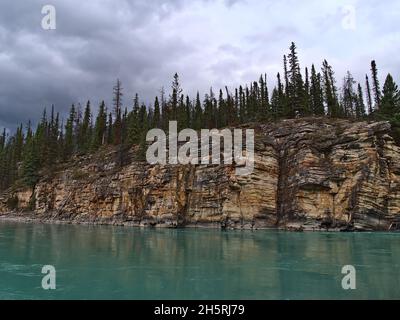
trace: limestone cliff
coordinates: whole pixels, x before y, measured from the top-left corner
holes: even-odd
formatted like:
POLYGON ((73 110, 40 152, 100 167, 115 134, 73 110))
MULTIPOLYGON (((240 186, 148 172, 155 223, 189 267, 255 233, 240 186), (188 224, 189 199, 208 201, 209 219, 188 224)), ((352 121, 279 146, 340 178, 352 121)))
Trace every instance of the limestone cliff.
POLYGON ((7 192, 0 199, 0 214, 80 223, 84 222, 141 226, 204 226, 228 228, 267 228, 278 227, 297 230, 317 230, 321 229, 342 230, 396 230, 400 224, 400 150, 390 135, 391 129, 387 122, 366 123, 314 118, 310 119, 287 120, 274 124, 256 125, 255 158, 255 171, 249 176, 236 176, 234 166, 186 166, 178 165, 154 166, 132 160, 135 150, 129 150, 128 161, 121 167, 118 150, 103 150, 92 156, 78 157, 51 175, 45 176, 33 190, 21 189, 7 192))

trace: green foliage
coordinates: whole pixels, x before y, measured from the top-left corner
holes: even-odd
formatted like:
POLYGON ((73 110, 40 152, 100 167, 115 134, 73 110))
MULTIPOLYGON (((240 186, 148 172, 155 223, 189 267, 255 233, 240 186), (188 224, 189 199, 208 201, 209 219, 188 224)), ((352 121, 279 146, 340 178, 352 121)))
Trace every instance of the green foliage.
MULTIPOLYGON (((260 76, 258 80, 231 90, 227 87, 218 91, 216 96, 212 87, 203 99, 198 92, 193 100, 183 91, 178 74, 174 75, 169 95, 162 89, 160 95, 155 98, 153 107, 149 107, 139 101, 139 95, 135 95, 132 108, 123 107, 122 99, 124 95, 121 81, 117 80, 112 90, 112 109, 108 110, 104 100, 100 105, 94 119, 90 101, 88 101, 82 114, 80 106, 72 105, 65 123, 52 106, 50 120, 47 115, 46 108, 34 131, 29 121, 25 128, 21 125, 9 136, 4 128, 0 137, 0 192, 12 186, 18 181, 33 189, 40 178, 40 172, 53 172, 56 164, 70 160, 73 156, 95 152, 105 146, 110 145, 119 146, 117 155, 121 166, 129 162, 126 158, 131 147, 135 145, 135 159, 144 160, 147 147, 146 136, 149 129, 162 128, 167 132, 169 121, 178 120, 178 129, 191 128, 198 130, 205 128, 213 129, 239 125, 250 122, 261 122, 288 118, 314 116, 325 116, 336 118, 364 119, 368 113, 368 119, 387 120, 391 122, 396 140, 400 142, 400 95, 399 90, 391 75, 387 76, 382 92, 378 80, 378 69, 375 61, 371 61, 371 85, 367 75, 364 93, 361 84, 356 83, 350 72, 346 75, 340 93, 337 87, 333 69, 325 59, 322 64, 322 68, 319 73, 314 65, 301 71, 297 47, 291 42, 288 55, 283 56, 283 73, 278 73, 275 85, 270 96, 266 73, 260 76)), ((75 178, 82 178, 84 174, 77 171, 73 174, 75 178)))
POLYGON ((400 94, 399 89, 397 85, 394 81, 392 76, 388 73, 384 86, 383 91, 383 95, 381 99, 381 108, 379 109, 379 113, 384 116, 393 117, 400 112, 400 94))

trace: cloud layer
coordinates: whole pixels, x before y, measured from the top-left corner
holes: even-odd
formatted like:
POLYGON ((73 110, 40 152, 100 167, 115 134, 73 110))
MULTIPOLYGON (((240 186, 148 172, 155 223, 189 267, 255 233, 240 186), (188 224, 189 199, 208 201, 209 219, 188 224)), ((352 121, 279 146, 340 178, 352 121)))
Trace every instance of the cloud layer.
POLYGON ((339 80, 349 68, 360 82, 368 71, 370 60, 376 59, 381 72, 382 81, 385 74, 391 72, 399 81, 400 59, 400 34, 397 21, 400 14, 400 2, 395 0, 380 1, 330 0, 325 1, 309 0, 302 1, 238 0, 133 0, 105 0, 101 1, 53 0, 57 15, 57 30, 43 30, 41 26, 43 1, 4 0, 0 4, 0 127, 14 128, 18 123, 39 118, 43 108, 53 104, 64 116, 72 103, 85 103, 89 98, 95 106, 102 100, 111 101, 111 90, 116 77, 123 81, 125 105, 129 107, 136 91, 145 102, 151 102, 162 86, 169 87, 174 72, 179 72, 185 92, 193 95, 198 88, 203 93, 211 87, 235 86, 257 79, 261 73, 268 72, 271 87, 275 82, 275 74, 281 70, 281 59, 292 40, 298 44, 302 68, 315 62, 318 66, 325 57, 333 66, 339 80), (349 14, 348 8, 355 8, 355 29, 348 29, 343 23, 349 14))

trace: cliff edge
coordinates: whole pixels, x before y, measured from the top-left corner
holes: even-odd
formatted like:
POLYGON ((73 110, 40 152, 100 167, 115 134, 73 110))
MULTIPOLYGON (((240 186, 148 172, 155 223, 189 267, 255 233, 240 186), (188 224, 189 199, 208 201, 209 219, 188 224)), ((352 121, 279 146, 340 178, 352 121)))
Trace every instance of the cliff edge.
POLYGON ((250 176, 235 176, 235 165, 217 166, 152 165, 134 160, 135 148, 126 152, 124 165, 120 165, 118 149, 104 149, 93 155, 77 157, 50 174, 45 174, 33 190, 22 188, 9 190, 0 196, 0 215, 4 217, 17 217, 80 223, 114 224, 131 226, 206 227, 257 229, 266 228, 280 228, 298 230, 400 230, 400 149, 392 139, 390 123, 384 122, 354 122, 321 118, 283 120, 277 123, 250 126, 256 130, 255 147, 255 170, 250 176))

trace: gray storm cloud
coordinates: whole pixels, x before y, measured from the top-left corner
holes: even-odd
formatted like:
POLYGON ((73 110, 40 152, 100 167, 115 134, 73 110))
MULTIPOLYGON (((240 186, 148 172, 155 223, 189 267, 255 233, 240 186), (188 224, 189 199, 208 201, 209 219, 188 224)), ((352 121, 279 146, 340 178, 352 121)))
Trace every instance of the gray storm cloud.
POLYGON ((64 116, 72 103, 85 103, 89 98, 95 106, 103 99, 110 103, 112 87, 117 77, 123 81, 125 105, 130 108, 132 98, 137 91, 144 102, 151 102, 162 86, 168 87, 175 72, 180 74, 185 92, 193 95, 198 88, 202 94, 212 86, 216 90, 226 85, 235 86, 258 78, 259 74, 267 72, 272 87, 275 75, 281 68, 281 58, 292 40, 298 44, 302 67, 315 63, 319 66, 322 59, 327 58, 335 68, 339 83, 346 70, 350 69, 359 80, 368 72, 370 59, 376 59, 381 70, 381 78, 389 71, 398 79, 400 66, 397 18, 400 14, 399 1, 390 0, 383 3, 374 0, 360 1, 303 1, 209 0, 161 0, 143 1, 108 0, 102 1, 53 0, 51 4, 55 6, 57 14, 57 30, 43 30, 41 26, 43 1, 2 0, 0 6, 0 127, 14 128, 19 123, 38 119, 45 107, 49 108, 53 103, 64 116), (345 4, 355 6, 357 17, 356 29, 351 31, 342 28, 342 8, 345 4))

